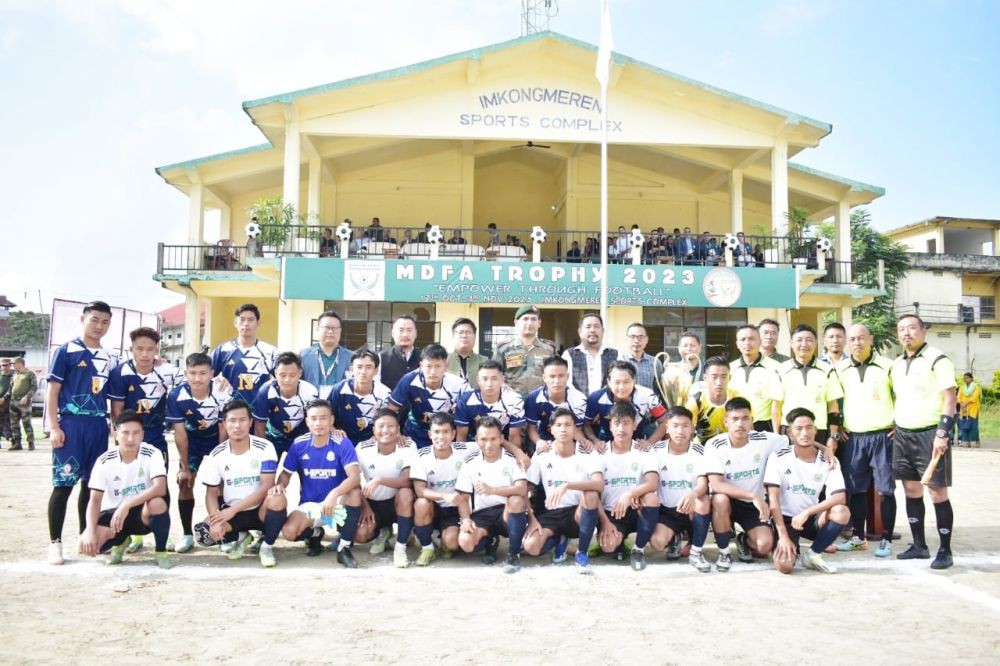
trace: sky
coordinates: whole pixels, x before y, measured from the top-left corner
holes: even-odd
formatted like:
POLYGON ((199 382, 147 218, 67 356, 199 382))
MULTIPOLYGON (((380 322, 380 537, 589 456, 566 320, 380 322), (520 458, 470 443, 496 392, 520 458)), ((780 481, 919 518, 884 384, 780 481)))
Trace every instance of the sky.
MULTIPOLYGON (((182 300, 153 281, 157 243, 185 243, 188 200, 154 174, 154 167, 265 142, 240 107, 243 101, 409 64, 517 37, 521 31, 520 0, 343 0, 229 1, 203 0, 0 0, 0 227, 5 250, 0 258, 0 292, 25 309, 48 310, 52 298, 107 300, 114 305, 154 312, 182 300)), ((992 33, 1000 22, 1000 0, 947 0, 610 0, 615 50, 653 65, 832 124, 833 132, 818 147, 796 155, 795 162, 886 188, 886 196, 869 206, 875 227, 884 230, 940 215, 1000 218, 1000 42, 992 33)), ((599 38, 599 0, 561 0, 549 29, 596 44, 599 38)))

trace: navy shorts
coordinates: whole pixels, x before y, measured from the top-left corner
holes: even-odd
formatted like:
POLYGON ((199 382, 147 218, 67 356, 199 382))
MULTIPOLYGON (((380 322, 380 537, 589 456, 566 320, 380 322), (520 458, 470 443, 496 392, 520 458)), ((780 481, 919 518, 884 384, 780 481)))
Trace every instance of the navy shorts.
POLYGON ((542 528, 552 531, 556 537, 562 536, 569 538, 579 538, 579 526, 575 518, 577 506, 571 506, 548 510, 537 518, 542 528))
POLYGON ((189 436, 188 445, 188 461, 189 469, 193 472, 197 472, 199 469, 204 457, 210 454, 212 450, 219 445, 217 437, 210 439, 196 439, 189 436))
MULTIPOLYGON (((894 479, 906 481, 919 481, 929 465, 932 455, 933 443, 937 426, 933 426, 927 429, 915 431, 897 427, 894 435, 892 461, 894 479)), ((947 451, 938 463, 929 483, 929 487, 949 487, 952 483, 951 444, 947 451)))
POLYGON ((881 494, 886 495, 894 493, 894 485, 892 467, 892 441, 888 436, 888 430, 860 433, 852 433, 847 441, 841 444, 837 451, 837 456, 841 464, 848 495, 866 493, 872 485, 873 478, 875 489, 881 494))
POLYGON ((108 451, 109 427, 107 420, 102 417, 62 416, 60 420, 60 427, 65 435, 64 445, 60 448, 52 448, 52 484, 56 487, 74 487, 80 480, 87 481, 98 458, 108 451))

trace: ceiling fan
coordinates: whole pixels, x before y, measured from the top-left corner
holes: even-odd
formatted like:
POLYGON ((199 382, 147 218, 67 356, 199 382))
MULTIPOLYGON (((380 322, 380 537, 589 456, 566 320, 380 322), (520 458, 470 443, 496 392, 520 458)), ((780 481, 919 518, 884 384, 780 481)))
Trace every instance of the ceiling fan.
POLYGON ((549 145, 537 144, 530 140, 525 144, 512 146, 512 148, 534 148, 549 149, 552 147, 549 145))

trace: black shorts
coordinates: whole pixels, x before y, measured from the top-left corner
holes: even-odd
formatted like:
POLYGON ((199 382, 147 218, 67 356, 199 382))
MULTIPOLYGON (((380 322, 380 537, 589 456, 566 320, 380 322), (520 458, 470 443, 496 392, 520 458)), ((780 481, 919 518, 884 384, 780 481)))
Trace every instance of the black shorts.
POLYGON ((763 420, 761 421, 755 421, 753 425, 753 430, 761 432, 773 432, 773 424, 771 420, 763 420))
MULTIPOLYGON (((101 552, 104 552, 112 546, 122 543, 128 537, 134 535, 145 535, 151 533, 151 528, 142 522, 142 513, 143 505, 139 505, 132 508, 127 515, 121 532, 117 533, 114 537, 101 546, 101 552)), ((98 521, 98 526, 110 527, 111 521, 116 509, 110 509, 100 513, 98 521)))
POLYGON ((769 526, 770 522, 761 522, 759 511, 755 505, 751 502, 744 501, 731 498, 731 516, 733 524, 738 524, 747 532, 755 528, 765 526, 769 526))
MULTIPOLYGON (((926 429, 914 431, 897 427, 893 439, 892 462, 893 478, 897 480, 910 481, 919 481, 930 463, 937 425, 926 429)), ((952 483, 951 445, 938 463, 929 483, 930 487, 950 487, 952 483)))
POLYGON ((874 482, 875 489, 882 495, 892 494, 894 490, 892 466, 892 451, 893 443, 886 430, 859 433, 851 433, 847 441, 838 446, 837 456, 841 464, 846 487, 849 495, 866 493, 874 482))
POLYGON ((637 531, 638 516, 638 512, 634 507, 629 507, 625 515, 619 519, 612 516, 610 510, 604 509, 609 520, 622 535, 624 537, 637 531))
POLYGON ((542 528, 552 531, 556 537, 564 536, 570 538, 579 538, 579 526, 575 518, 578 506, 571 506, 554 509, 550 509, 538 516, 538 520, 542 528))
POLYGON ((375 521, 375 531, 377 532, 384 528, 390 527, 396 522, 397 517, 394 498, 383 500, 368 500, 368 503, 374 515, 375 521))
POLYGON ((477 527, 485 530, 492 536, 508 536, 507 526, 504 517, 505 505, 496 505, 475 511, 471 514, 471 518, 477 527))
MULTIPOLYGON (((805 523, 802 530, 797 530, 792 527, 792 517, 786 516, 782 516, 783 521, 791 539, 795 545, 797 550, 799 549, 799 541, 802 536, 811 541, 815 541, 818 531, 818 515, 812 515, 805 523)), ((777 531, 775 528, 775 544, 777 541, 777 531)))
MULTIPOLYGON (((245 532, 253 530, 264 530, 263 520, 259 516, 260 506, 237 513, 229 522, 232 528, 232 532, 245 532)), ((221 505, 222 510, 230 507, 227 505, 221 505)))
POLYGON ((692 534, 692 521, 688 514, 677 511, 676 507, 668 507, 660 505, 658 522, 669 528, 675 535, 685 533, 692 534))
POLYGON ((432 523, 433 527, 441 532, 453 527, 459 527, 461 520, 457 507, 443 507, 434 502, 434 517, 432 523))

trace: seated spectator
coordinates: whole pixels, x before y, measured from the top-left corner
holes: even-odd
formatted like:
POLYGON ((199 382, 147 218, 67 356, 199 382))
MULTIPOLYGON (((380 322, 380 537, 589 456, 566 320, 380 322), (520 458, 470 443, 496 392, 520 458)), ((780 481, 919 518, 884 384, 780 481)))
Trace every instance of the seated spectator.
POLYGON ((754 262, 756 267, 765 267, 764 251, 762 247, 759 243, 754 246, 753 255, 754 262))
POLYGON ((673 234, 669 234, 664 237, 662 245, 662 251, 658 261, 658 263, 673 263, 675 252, 675 238, 673 234))
POLYGON ((590 263, 594 263, 599 256, 599 247, 596 239, 592 237, 586 238, 582 256, 584 261, 590 263))
POLYGON ((380 219, 377 217, 373 217, 371 224, 365 231, 365 236, 374 242, 384 242, 388 231, 380 226, 380 219))
POLYGON ((498 230, 495 222, 488 223, 488 229, 490 233, 489 247, 497 246, 501 245, 500 238, 500 234, 498 230))
POLYGON ((739 266, 750 266, 753 261, 753 249, 750 243, 747 241, 743 232, 738 232, 737 237, 739 244, 734 255, 735 263, 739 266))
POLYGON ((425 224, 424 229, 418 235, 417 241, 421 243, 428 243, 428 238, 427 234, 430 229, 432 225, 429 222, 425 224))
POLYGON ((332 237, 332 230, 329 228, 323 228, 322 237, 320 241, 320 257, 330 257, 336 255, 336 244, 332 237))
POLYGON ((466 240, 462 236, 460 228, 453 231, 453 236, 448 240, 448 244, 453 245, 466 245, 466 240))
POLYGON ((410 244, 416 242, 413 238, 413 233, 411 229, 405 229, 403 236, 403 245, 410 244))
POLYGON ((566 255, 566 261, 573 263, 580 263, 582 260, 582 254, 579 245, 578 241, 573 241, 570 249, 566 255))

